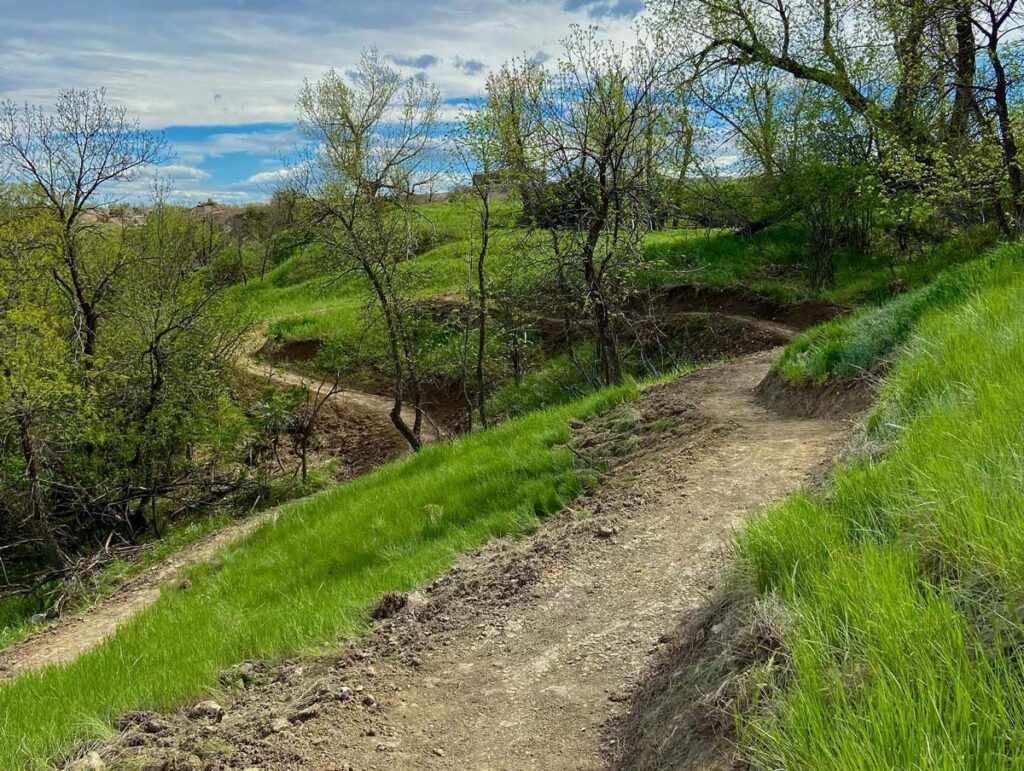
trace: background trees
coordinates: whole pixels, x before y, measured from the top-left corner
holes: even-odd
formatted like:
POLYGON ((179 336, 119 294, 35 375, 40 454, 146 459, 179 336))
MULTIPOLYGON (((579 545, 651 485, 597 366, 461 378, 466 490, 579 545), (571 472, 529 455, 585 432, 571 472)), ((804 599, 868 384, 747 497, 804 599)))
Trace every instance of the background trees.
MULTIPOLYGON (((745 158, 757 160, 774 196, 780 180, 789 186, 781 211, 800 210, 807 221, 822 222, 821 201, 810 190, 818 179, 827 190, 842 178, 847 200, 870 199, 872 211, 861 230, 862 245, 869 245, 872 231, 880 236, 875 245, 907 255, 913 241, 985 221, 997 222, 1006 236, 1017 236, 1020 228, 1019 167, 1013 109, 1007 107, 1004 59, 1019 54, 1005 33, 1020 26, 1014 2, 991 5, 980 2, 849 3, 841 0, 813 3, 796 0, 762 3, 745 0, 669 0, 654 3, 655 23, 679 36, 682 63, 696 98, 715 118, 704 125, 706 132, 733 139, 744 151, 745 158), (769 168, 765 153, 776 155, 779 143, 761 130, 769 128, 773 137, 789 132, 788 169, 796 172, 807 163, 823 172, 800 184, 800 175, 769 168), (799 105, 800 122, 766 120, 774 113, 797 115, 792 106, 799 105), (813 212, 790 196, 805 190, 813 212)), ((816 236, 811 250, 834 249, 816 236)), ((812 269, 827 280, 811 256, 812 269)))
POLYGON ((108 104, 103 91, 63 91, 52 109, 29 105, 20 107, 7 101, 0 108, 0 149, 5 177, 32 188, 37 195, 37 205, 46 208, 51 220, 51 251, 60 258, 51 267, 55 281, 66 294, 86 364, 95 353, 99 322, 110 286, 128 258, 124 254, 96 243, 86 214, 109 186, 131 181, 142 167, 159 162, 165 155, 165 144, 161 136, 141 130, 137 121, 129 118, 125 108, 108 104))
POLYGON ((195 220, 156 201, 143 225, 131 227, 97 216, 97 204, 109 201, 139 170, 163 157, 163 140, 142 130, 119 108, 108 105, 102 92, 66 92, 53 108, 4 106, 0 112, 0 159, 8 179, 0 206, 0 525, 8 544, 18 544, 27 565, 38 563, 43 577, 69 569, 81 554, 115 538, 132 542, 164 517, 216 497, 231 486, 218 433, 230 423, 224 399, 241 329, 237 315, 223 307, 217 287, 208 281, 194 239, 195 220))
POLYGON ((685 111, 669 77, 674 68, 672 56, 664 40, 644 40, 624 49, 600 41, 593 30, 576 29, 564 43, 564 55, 553 72, 545 73, 529 63, 505 71, 490 84, 504 164, 521 180, 525 214, 533 226, 549 231, 554 270, 562 295, 572 295, 571 283, 579 278, 585 295, 577 300, 593 324, 600 382, 607 384, 622 382, 617 313, 631 266, 638 260, 643 236, 656 225, 661 177, 672 170, 679 145, 675 140, 685 131, 685 111))

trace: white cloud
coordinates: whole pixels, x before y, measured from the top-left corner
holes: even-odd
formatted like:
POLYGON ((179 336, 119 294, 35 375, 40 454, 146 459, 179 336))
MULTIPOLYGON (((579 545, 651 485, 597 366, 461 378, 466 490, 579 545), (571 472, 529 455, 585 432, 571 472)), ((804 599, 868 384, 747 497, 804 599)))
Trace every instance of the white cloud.
POLYGON ((258 186, 261 185, 270 185, 281 182, 289 178, 293 173, 293 169, 284 168, 272 171, 260 172, 252 175, 241 184, 258 186))
MULTIPOLYGON (((123 103, 149 127, 176 125, 229 125, 293 121, 295 96, 304 78, 317 79, 330 66, 344 72, 356 63, 362 48, 374 45, 392 56, 413 61, 427 53, 436 60, 429 73, 447 98, 479 92, 487 70, 512 57, 554 51, 572 23, 595 21, 584 4, 567 9, 564 3, 539 0, 379 0, 371 5, 358 0, 304 0, 300 3, 252 0, 245 3, 186 0, 171 10, 137 0, 100 0, 85 5, 72 0, 54 0, 45 19, 30 5, 3 2, 0 17, 5 32, 0 44, 0 97, 49 103, 60 88, 106 86, 111 99, 123 103)), ((628 15, 600 18, 601 27, 611 38, 624 39, 631 34, 628 15)))
POLYGON ((193 180, 199 180, 206 179, 210 177, 208 173, 198 168, 191 166, 179 164, 167 164, 151 169, 147 169, 145 173, 163 178, 178 180, 186 179, 193 180))

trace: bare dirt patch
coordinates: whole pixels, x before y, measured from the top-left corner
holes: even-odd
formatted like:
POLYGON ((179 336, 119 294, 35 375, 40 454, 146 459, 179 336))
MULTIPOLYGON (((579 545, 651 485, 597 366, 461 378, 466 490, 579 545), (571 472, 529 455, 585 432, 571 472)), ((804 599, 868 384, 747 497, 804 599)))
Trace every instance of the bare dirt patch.
POLYGON ((315 661, 298 661, 274 667, 254 661, 225 674, 221 720, 185 709, 167 716, 144 716, 125 724, 118 740, 101 751, 113 767, 315 769, 598 769, 621 756, 609 720, 624 714, 636 683, 671 642, 678 618, 697 609, 721 579, 730 537, 749 512, 797 488, 836 453, 846 431, 843 422, 827 419, 806 420, 777 415, 757 403, 752 392, 774 360, 774 351, 712 366, 646 391, 639 399, 577 426, 574 446, 583 467, 594 469, 598 484, 571 508, 547 520, 532 537, 500 540, 460 560, 456 567, 420 593, 382 603, 381 619, 367 636, 315 661))
POLYGON ((118 626, 157 601, 163 587, 174 583, 186 567, 211 559, 220 548, 244 536, 277 516, 277 510, 269 510, 223 528, 185 547, 157 566, 128 581, 112 595, 80 613, 61 618, 22 641, 0 651, 0 680, 12 677, 24 671, 38 669, 48 665, 69 663, 115 633, 118 626))

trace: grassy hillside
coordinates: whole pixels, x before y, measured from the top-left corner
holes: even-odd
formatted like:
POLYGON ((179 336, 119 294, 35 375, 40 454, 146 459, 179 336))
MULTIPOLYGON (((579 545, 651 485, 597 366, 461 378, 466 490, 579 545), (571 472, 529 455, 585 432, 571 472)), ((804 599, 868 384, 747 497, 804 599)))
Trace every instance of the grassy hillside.
POLYGON ((634 393, 628 385, 428 449, 346 485, 282 509, 280 518, 224 551, 216 563, 191 570, 188 589, 167 588, 158 603, 121 627, 114 637, 70 665, 23 675, 0 689, 0 767, 15 768, 27 763, 38 765, 80 741, 104 735, 111 720, 129 709, 164 709, 216 685, 219 671, 246 658, 270 658, 301 651, 363 629, 369 608, 383 592, 417 587, 448 567, 459 553, 497 535, 526 532, 536 526, 539 517, 559 509, 580 492, 584 481, 574 468, 572 452, 559 446, 569 438, 568 420, 604 409, 634 393))
MULTIPOLYGON (((888 298, 894 276, 910 288, 923 285, 951 263, 976 250, 975 243, 988 243, 989 233, 970 231, 893 268, 851 251, 842 249, 836 256, 836 285, 820 293, 811 290, 805 268, 805 229, 797 222, 786 222, 747 238, 725 231, 694 229, 664 230, 647 235, 644 268, 636 274, 636 285, 646 287, 679 284, 743 289, 784 302, 818 296, 842 303, 854 304, 888 298)), ((352 273, 339 277, 327 251, 314 244, 300 249, 260 281, 251 281, 232 290, 237 303, 268 324, 270 335, 284 341, 314 339, 339 342, 351 348, 365 340, 363 310, 368 292, 358 275, 352 273)), ((470 281, 468 262, 477 249, 472 212, 455 202, 419 206, 424 252, 404 266, 403 276, 414 296, 461 295, 470 281)), ((493 280, 514 264, 521 271, 524 242, 532 236, 516 225, 516 212, 510 203, 500 203, 494 216, 496 226, 487 267, 493 280)), ((544 234, 534 234, 541 244, 546 243, 544 234)))
POLYGON ((817 327, 787 346, 779 365, 780 370, 790 382, 801 384, 822 384, 827 381, 847 379, 876 368, 889 360, 898 347, 909 338, 922 318, 929 313, 949 309, 988 288, 1013 284, 1019 279, 1024 248, 1015 243, 997 248, 984 257, 944 271, 932 282, 881 305, 867 307, 854 314, 817 327))
POLYGON ((1024 271, 1015 246, 953 273, 922 293, 901 298, 891 305, 827 328, 839 361, 870 361, 904 338, 907 342, 887 379, 868 430, 889 447, 880 461, 863 460, 839 469, 824 493, 799 495, 754 521, 737 540, 741 573, 763 598, 781 600, 782 647, 759 677, 768 676, 759 705, 742 717, 741 738, 756 767, 826 769, 951 768, 1020 768, 1024 762, 1024 687, 1018 654, 1024 638, 1024 485, 1024 315, 1024 271), (892 342, 866 350, 861 342, 874 332, 892 342))
POLYGON ((839 249, 834 256, 836 272, 834 285, 816 293, 810 286, 806 268, 806 231, 799 221, 791 220, 766 229, 748 237, 725 231, 686 229, 661 231, 649 234, 646 244, 649 266, 638 277, 644 285, 688 284, 725 288, 742 287, 757 294, 784 302, 820 297, 842 304, 855 305, 867 302, 881 302, 891 297, 891 284, 896 279, 909 289, 922 286, 937 276, 946 268, 992 243, 992 233, 983 228, 969 230, 892 265, 847 248, 839 249))

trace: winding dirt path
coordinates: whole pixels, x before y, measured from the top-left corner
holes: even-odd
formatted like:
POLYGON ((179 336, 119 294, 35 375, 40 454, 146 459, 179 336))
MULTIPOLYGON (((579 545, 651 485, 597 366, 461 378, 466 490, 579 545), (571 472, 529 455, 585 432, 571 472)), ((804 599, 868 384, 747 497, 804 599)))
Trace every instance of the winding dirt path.
MULTIPOLYGON (((377 752, 377 743, 357 742, 354 752, 337 739, 326 744, 334 758, 361 768, 526 769, 599 769, 608 762, 610 748, 601 731, 683 612, 696 606, 721 573, 731 536, 751 512, 796 490, 838 451, 845 425, 831 420, 793 420, 772 414, 757 404, 751 394, 776 357, 770 352, 711 367, 647 392, 638 405, 625 407, 627 417, 639 412, 647 422, 678 414, 683 429, 666 440, 650 437, 653 446, 642 447, 586 505, 599 510, 600 533, 619 531, 610 538, 592 538, 601 545, 545 566, 527 601, 503 614, 459 626, 442 650, 423 656, 420 666, 393 679, 400 689, 386 700, 384 722, 394 739, 391 751, 377 752)), ((471 605, 461 611, 473 622, 471 605)))
POLYGON ((723 573, 731 537, 751 513, 799 488, 832 462, 846 438, 847 423, 830 419, 795 419, 769 412, 752 395, 779 351, 771 351, 708 367, 645 391, 640 398, 577 428, 576 450, 583 459, 604 459, 612 467, 591 493, 524 540, 502 539, 467 557, 364 640, 323 661, 283 667, 277 677, 237 692, 216 728, 197 723, 185 710, 163 718, 159 741, 129 731, 110 755, 176 762, 221 762, 237 768, 552 770, 602 769, 615 759, 614 740, 605 728, 627 705, 632 687, 655 659, 684 612, 697 607, 723 573), (222 743, 217 755, 206 753, 200 740, 214 730, 222 743))
POLYGON ((23 671, 43 668, 48 665, 69 663, 115 633, 118 626, 157 601, 164 585, 179 577, 185 568, 211 559, 220 548, 246 535, 277 516, 277 509, 272 509, 224 527, 188 545, 160 563, 128 581, 113 594, 79 613, 61 618, 25 639, 0 651, 0 680, 11 678, 23 671))

